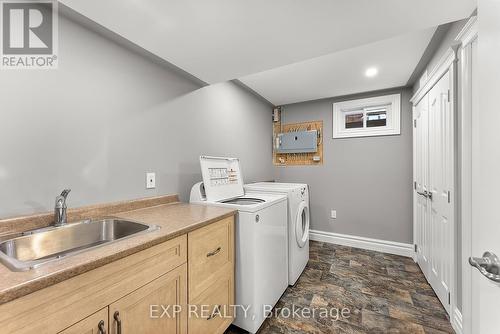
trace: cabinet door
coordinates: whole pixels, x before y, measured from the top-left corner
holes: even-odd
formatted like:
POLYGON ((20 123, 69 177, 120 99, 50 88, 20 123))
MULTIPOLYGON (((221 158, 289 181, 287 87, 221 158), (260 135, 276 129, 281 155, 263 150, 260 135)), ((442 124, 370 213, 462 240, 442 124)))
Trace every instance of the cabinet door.
POLYGON ((231 216, 202 228, 196 230, 188 234, 188 255, 189 277, 189 296, 190 302, 197 297, 210 286, 212 285, 229 271, 234 272, 234 217, 231 216))
POLYGON ((189 334, 222 334, 234 320, 234 275, 233 271, 229 271, 195 299, 190 301, 190 311, 188 323, 189 334))
POLYGON ((187 265, 184 264, 133 292, 114 303, 109 306, 109 313, 110 333, 133 334, 166 333, 172 334, 177 333, 182 334, 186 333, 187 327, 187 265), (182 310, 178 313, 174 312, 179 308, 182 310))
POLYGON ((104 334, 108 332, 108 308, 106 307, 79 322, 64 330, 58 333, 61 334, 104 334))

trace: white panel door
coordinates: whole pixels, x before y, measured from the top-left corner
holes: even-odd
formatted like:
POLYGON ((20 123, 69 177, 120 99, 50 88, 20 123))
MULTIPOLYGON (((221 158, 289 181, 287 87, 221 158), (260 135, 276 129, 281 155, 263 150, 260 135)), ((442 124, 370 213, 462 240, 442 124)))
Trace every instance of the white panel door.
POLYGON ((444 307, 450 314, 449 296, 451 284, 451 263, 453 259, 453 200, 452 195, 454 180, 454 128, 453 113, 451 109, 450 98, 451 77, 449 70, 428 93, 429 103, 429 191, 432 195, 430 202, 429 242, 430 246, 429 257, 430 270, 428 279, 444 307))
POLYGON ((414 177, 415 181, 414 190, 414 219, 416 228, 415 239, 417 257, 417 261, 427 279, 429 280, 429 261, 430 243, 429 210, 430 208, 429 201, 426 195, 428 190, 429 172, 429 155, 428 120, 428 94, 414 107, 414 177))

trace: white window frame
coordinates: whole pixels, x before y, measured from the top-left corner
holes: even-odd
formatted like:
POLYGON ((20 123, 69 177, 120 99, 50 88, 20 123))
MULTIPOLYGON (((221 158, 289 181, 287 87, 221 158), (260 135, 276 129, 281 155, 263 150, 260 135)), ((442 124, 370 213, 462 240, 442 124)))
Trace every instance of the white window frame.
POLYGON ((400 135, 401 103, 401 94, 390 94, 392 95, 387 95, 339 102, 333 103, 333 138, 347 138, 358 137, 379 136, 396 135, 400 135), (361 110, 372 107, 382 106, 385 105, 391 105, 387 110, 386 126, 375 127, 351 128, 345 128, 345 116, 356 110, 361 110))

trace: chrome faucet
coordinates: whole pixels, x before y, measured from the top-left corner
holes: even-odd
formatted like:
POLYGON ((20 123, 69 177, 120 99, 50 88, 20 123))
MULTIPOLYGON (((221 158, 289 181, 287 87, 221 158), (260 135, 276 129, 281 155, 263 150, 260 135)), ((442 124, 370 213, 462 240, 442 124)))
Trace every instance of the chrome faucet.
POLYGON ((56 197, 55 208, 55 217, 54 226, 62 226, 66 224, 67 222, 67 216, 66 212, 67 210, 66 199, 71 190, 72 189, 64 189, 60 195, 56 197))

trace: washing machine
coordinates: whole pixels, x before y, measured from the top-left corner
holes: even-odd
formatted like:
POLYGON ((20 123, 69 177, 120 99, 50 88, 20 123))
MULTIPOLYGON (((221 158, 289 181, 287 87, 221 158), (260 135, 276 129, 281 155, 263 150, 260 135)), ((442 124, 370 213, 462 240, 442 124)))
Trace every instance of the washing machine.
POLYGON ((283 194, 287 195, 288 201, 288 258, 289 261, 288 270, 289 285, 294 285, 306 266, 309 259, 309 227, 310 223, 309 202, 309 193, 308 184, 290 183, 260 182, 258 183, 246 184, 244 188, 247 194, 253 192, 262 192, 279 194, 283 194))
POLYGON ((250 308, 246 312, 241 306, 235 307, 235 319, 233 324, 251 333, 256 333, 266 318, 265 311, 269 311, 269 306, 274 306, 288 286, 287 218, 287 197, 282 194, 275 194, 267 192, 245 194, 238 159, 202 156, 200 159, 203 181, 197 183, 191 188, 190 203, 197 204, 220 206, 230 208, 238 211, 235 222, 235 304, 250 308))

